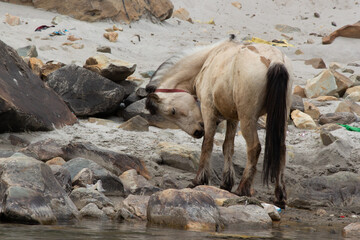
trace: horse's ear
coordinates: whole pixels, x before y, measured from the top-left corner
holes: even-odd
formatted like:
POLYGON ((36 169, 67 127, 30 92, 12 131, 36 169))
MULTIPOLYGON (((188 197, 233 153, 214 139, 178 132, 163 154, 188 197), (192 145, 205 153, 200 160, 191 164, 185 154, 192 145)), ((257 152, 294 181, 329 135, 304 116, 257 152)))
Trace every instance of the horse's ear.
POLYGON ((147 96, 145 108, 153 115, 157 113, 158 109, 158 104, 160 101, 160 99, 157 94, 153 93, 151 93, 147 96))

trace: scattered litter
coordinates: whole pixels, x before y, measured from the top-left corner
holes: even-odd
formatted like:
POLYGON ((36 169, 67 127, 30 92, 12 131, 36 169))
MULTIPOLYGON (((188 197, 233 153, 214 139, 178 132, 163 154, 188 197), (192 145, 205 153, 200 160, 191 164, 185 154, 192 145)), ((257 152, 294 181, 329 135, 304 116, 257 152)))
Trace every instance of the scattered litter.
POLYGON ((52 27, 56 27, 53 25, 50 26, 46 25, 42 25, 38 27, 34 30, 36 31, 40 31, 39 32, 43 30, 45 30, 52 27))
POLYGON ((345 218, 345 216, 343 215, 341 215, 340 218, 345 218))
POLYGON ((102 186, 102 182, 103 181, 99 180, 95 183, 97 184, 87 184, 86 187, 87 189, 96 190, 100 192, 105 192, 105 191, 102 186))
POLYGON ((344 127, 348 130, 351 131, 360 132, 360 128, 347 125, 343 124, 337 124, 344 127))
POLYGON ((274 46, 287 47, 294 47, 294 45, 288 43, 285 39, 281 40, 274 40, 270 42, 271 41, 267 41, 263 39, 255 37, 250 38, 252 39, 245 41, 251 43, 252 42, 257 43, 266 44, 274 46))
POLYGON ((68 31, 69 30, 66 29, 62 30, 54 31, 53 33, 49 34, 49 36, 64 35, 66 35, 66 31, 67 33, 68 31))

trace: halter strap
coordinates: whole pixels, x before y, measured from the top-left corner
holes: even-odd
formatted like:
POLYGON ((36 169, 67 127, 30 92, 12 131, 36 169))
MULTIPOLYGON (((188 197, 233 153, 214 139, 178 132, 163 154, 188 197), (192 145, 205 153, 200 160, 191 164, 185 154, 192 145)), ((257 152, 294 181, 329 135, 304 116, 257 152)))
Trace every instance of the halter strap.
POLYGON ((180 89, 156 89, 155 92, 171 93, 181 92, 185 92, 188 93, 187 91, 180 89))

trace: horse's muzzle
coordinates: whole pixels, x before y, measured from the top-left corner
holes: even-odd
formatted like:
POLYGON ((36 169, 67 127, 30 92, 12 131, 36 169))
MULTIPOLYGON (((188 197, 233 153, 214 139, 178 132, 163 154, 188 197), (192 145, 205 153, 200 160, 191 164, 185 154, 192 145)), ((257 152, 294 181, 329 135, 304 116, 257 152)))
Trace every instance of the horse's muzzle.
POLYGON ((200 138, 204 136, 204 130, 195 130, 194 134, 192 135, 196 138, 200 138))

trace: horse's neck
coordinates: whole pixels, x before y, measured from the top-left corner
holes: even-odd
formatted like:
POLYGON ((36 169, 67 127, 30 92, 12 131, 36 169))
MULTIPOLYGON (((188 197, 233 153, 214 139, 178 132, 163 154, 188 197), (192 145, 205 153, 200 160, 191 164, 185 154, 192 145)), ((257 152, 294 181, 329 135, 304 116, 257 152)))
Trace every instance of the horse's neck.
POLYGON ((161 83, 158 88, 177 89, 182 89, 187 91, 190 93, 195 95, 194 82, 196 77, 200 71, 209 54, 213 48, 205 48, 180 60, 179 62, 175 64, 169 72, 164 76, 164 80, 161 83))

